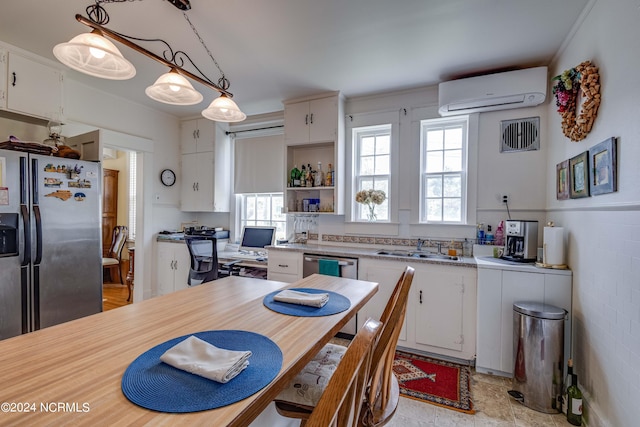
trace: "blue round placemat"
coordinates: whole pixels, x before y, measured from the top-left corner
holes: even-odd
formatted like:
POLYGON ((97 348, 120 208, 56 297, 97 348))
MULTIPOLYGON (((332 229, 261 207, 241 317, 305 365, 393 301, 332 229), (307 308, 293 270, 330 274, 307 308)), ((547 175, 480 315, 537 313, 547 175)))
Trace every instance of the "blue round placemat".
POLYGON ((283 357, 280 349, 275 343, 265 336, 252 332, 236 330, 217 330, 194 333, 169 340, 149 350, 141 355, 129 365, 122 378, 122 391, 129 400, 139 406, 160 412, 179 413, 203 411, 229 405, 252 395, 262 389, 274 379, 281 369, 283 357), (160 361, 160 356, 167 350, 192 335, 220 348, 242 351, 248 350, 252 352, 248 367, 227 383, 222 384, 176 368, 160 361))
POLYGON ((329 301, 321 308, 290 303, 275 301, 273 297, 282 290, 272 292, 264 297, 263 304, 268 308, 278 313, 295 316, 306 317, 316 317, 336 314, 346 310, 351 306, 350 300, 344 296, 336 292, 310 288, 290 288, 292 290, 310 293, 329 293, 329 301))

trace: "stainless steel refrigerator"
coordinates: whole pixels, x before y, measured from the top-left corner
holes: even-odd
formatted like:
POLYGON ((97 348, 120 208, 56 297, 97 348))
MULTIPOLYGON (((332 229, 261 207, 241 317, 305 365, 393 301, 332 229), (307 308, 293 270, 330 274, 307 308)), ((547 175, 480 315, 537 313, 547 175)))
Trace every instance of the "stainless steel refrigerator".
POLYGON ((97 163, 4 150, 0 150, 0 339, 4 339, 61 323, 102 311, 101 185, 102 181, 101 165, 97 163))

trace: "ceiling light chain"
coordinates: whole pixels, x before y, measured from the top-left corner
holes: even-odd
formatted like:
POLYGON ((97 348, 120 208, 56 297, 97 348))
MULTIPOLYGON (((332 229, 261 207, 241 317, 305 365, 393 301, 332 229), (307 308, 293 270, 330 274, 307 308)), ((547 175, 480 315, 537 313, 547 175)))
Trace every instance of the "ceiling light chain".
POLYGON ((206 45, 204 41, 193 24, 192 23, 184 10, 183 15, 186 20, 189 24, 192 30, 199 40, 201 44, 204 48, 215 65, 219 71, 222 77, 218 81, 218 85, 224 89, 228 90, 230 86, 230 82, 229 82, 221 68, 206 45))

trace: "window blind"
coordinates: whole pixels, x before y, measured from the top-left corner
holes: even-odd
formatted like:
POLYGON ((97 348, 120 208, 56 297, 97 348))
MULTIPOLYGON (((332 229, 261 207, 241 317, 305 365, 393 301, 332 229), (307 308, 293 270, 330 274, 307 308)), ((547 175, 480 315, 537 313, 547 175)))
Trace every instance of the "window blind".
POLYGON ((284 163, 284 135, 263 136, 252 138, 236 139, 234 157, 234 194, 257 193, 265 193, 282 192, 286 173, 284 163))

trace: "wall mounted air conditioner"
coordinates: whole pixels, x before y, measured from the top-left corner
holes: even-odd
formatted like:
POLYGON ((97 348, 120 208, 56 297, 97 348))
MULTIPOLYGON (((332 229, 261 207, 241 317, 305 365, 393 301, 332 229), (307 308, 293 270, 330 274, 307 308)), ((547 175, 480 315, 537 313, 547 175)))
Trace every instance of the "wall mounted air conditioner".
POLYGON ((527 107, 538 105, 545 101, 547 89, 547 67, 536 67, 527 69, 491 74, 439 83, 439 112, 442 116, 527 107))

